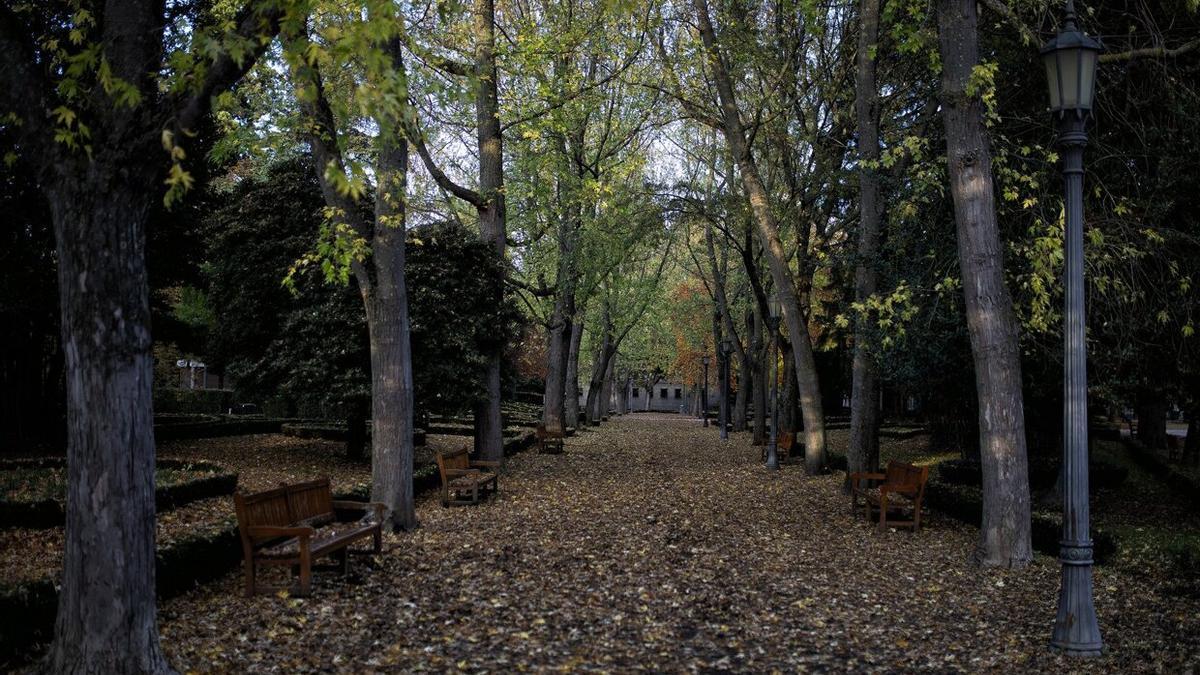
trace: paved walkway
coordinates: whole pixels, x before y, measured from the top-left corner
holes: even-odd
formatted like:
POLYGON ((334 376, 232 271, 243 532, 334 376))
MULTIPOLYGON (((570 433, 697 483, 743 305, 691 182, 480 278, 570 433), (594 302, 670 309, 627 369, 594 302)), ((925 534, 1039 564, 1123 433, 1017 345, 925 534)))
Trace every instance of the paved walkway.
MULTIPOLYGON (((1059 568, 1042 556, 1026 571, 977 571, 966 565, 976 531, 934 516, 925 532, 881 534, 849 513, 837 476, 806 478, 798 465, 767 474, 744 433, 725 444, 689 417, 637 413, 569 438, 564 456, 521 454, 511 459, 498 499, 481 507, 444 509, 431 497, 421 500, 419 531, 389 537, 386 554, 356 560, 354 577, 317 574, 314 597, 304 600, 266 596, 242 599, 237 574, 163 606, 163 641, 176 668, 189 671, 517 671, 555 668, 612 671, 900 671, 1061 670, 1065 664, 1045 649, 1055 606, 1059 568)), ((1198 654, 1196 601, 1174 601, 1144 580, 1112 577, 1102 569, 1097 575, 1098 605, 1112 655, 1086 665, 1098 671, 1161 667, 1175 673, 1198 654)))

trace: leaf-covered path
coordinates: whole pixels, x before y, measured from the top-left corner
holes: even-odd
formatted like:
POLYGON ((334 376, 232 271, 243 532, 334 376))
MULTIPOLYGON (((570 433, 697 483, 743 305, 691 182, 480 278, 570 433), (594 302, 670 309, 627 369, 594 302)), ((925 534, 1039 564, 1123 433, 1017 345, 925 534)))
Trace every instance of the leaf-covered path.
POLYGON ((420 502, 421 529, 388 538, 384 555, 355 559, 356 573, 344 581, 332 572, 317 575, 312 598, 240 597, 237 574, 163 605, 164 646, 180 671, 509 671, 572 668, 592 670, 875 671, 1059 670, 1068 665, 1096 671, 1181 670, 1198 661, 1198 601, 1173 599, 1150 578, 1131 578, 1097 569, 1097 604, 1110 653, 1101 660, 1068 664, 1045 649, 1056 602, 1058 566, 1041 555, 1028 570, 979 572, 966 565, 975 530, 935 516, 922 533, 879 533, 849 512, 838 475, 807 479, 796 464, 769 475, 745 434, 722 445, 714 431, 680 416, 632 415, 568 439, 566 455, 525 454, 511 458, 498 499, 477 508, 443 509, 432 496, 420 502))

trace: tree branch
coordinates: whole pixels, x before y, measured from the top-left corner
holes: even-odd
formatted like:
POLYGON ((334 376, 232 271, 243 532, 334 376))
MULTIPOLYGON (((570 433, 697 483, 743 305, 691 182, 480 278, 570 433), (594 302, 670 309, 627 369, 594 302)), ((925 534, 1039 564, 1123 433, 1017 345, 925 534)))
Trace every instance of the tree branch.
POLYGON ((438 167, 427 147, 423 134, 416 120, 415 107, 409 106, 413 111, 412 118, 405 120, 406 133, 419 154, 426 169, 430 175, 442 189, 467 202, 478 209, 486 208, 486 203, 479 193, 455 182, 438 167))
POLYGON ((203 116, 209 112, 213 95, 233 87, 250 69, 266 50, 274 36, 278 34, 284 13, 282 2, 265 3, 250 1, 240 11, 236 22, 237 28, 235 32, 237 37, 255 43, 253 52, 239 60, 226 53, 221 54, 209 67, 199 88, 173 106, 176 128, 185 131, 193 131, 203 116))
POLYGON ((1101 63, 1125 62, 1141 58, 1173 58, 1196 50, 1200 45, 1200 37, 1183 44, 1176 48, 1157 47, 1133 49, 1122 52, 1110 53, 1103 53, 1098 57, 1101 63))

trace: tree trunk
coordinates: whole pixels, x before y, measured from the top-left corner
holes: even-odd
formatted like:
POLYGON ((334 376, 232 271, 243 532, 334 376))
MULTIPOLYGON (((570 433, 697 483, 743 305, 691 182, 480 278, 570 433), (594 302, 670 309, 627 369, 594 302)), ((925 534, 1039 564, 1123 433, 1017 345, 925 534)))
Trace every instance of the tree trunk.
MULTIPOLYGON (((475 47, 475 73, 478 81, 476 107, 480 183, 479 191, 485 206, 478 210, 482 240, 495 246, 496 254, 505 270, 506 225, 503 165, 503 145, 498 98, 498 73, 495 51, 495 0, 476 0, 474 13, 475 47)), ((503 448, 501 406, 501 373, 503 349, 498 347, 489 357, 485 376, 486 402, 477 407, 475 416, 476 446, 480 459, 491 461, 503 461, 503 448)), ((496 303, 503 303, 503 288, 497 288, 496 303)))
POLYGON ((352 461, 358 461, 364 459, 367 440, 367 428, 369 401, 358 396, 348 403, 350 408, 346 416, 347 433, 346 438, 346 450, 347 458, 352 461))
POLYGON ((800 431, 801 427, 798 417, 799 406, 795 375, 794 360, 791 355, 790 343, 785 342, 781 347, 784 370, 782 383, 783 389, 781 400, 780 431, 794 433, 800 431))
POLYGON ((612 397, 614 374, 617 359, 615 354, 608 360, 599 401, 599 407, 597 411, 597 419, 606 420, 612 405, 612 397))
POLYGON ((1193 410, 1189 417, 1183 454, 1185 459, 1193 464, 1200 463, 1200 417, 1196 416, 1198 411, 1193 410))
POLYGON ((413 477, 414 452, 413 441, 413 386, 409 315, 405 276, 405 202, 408 162, 408 143, 400 140, 392 144, 385 144, 379 152, 380 183, 376 207, 376 224, 368 262, 374 270, 374 287, 363 293, 367 309, 372 378, 372 501, 382 502, 387 507, 386 520, 394 529, 410 530, 418 525, 415 511, 413 477))
MULTIPOLYGON (((858 133, 860 216, 858 255, 855 272, 855 300, 863 304, 876 292, 877 280, 876 269, 882 208, 877 164, 880 158, 878 89, 876 77, 876 50, 878 46, 880 0, 861 0, 859 18, 860 27, 856 60, 856 118, 858 133)), ((855 319, 852 372, 851 418, 847 455, 849 472, 874 471, 879 464, 879 436, 878 380, 873 358, 866 347, 869 331, 869 315, 863 310, 855 319)))
POLYGON ((978 60, 976 4, 971 0, 938 0, 939 43, 942 62, 942 97, 949 175, 957 225, 957 238, 969 334, 974 358, 983 482, 983 520, 975 561, 985 566, 1022 567, 1032 559, 1030 506, 1017 323, 1004 277, 1002 247, 996 222, 989 142, 984 128, 982 103, 977 95, 967 95, 968 83, 978 60))
POLYGON ((556 299, 547 338, 547 374, 544 387, 542 424, 551 432, 562 432, 564 427, 566 374, 571 334, 565 318, 565 301, 560 289, 559 297, 556 299))
POLYGON ((57 245, 62 345, 66 364, 67 424, 67 469, 66 520, 62 578, 53 643, 43 667, 50 673, 136 673, 171 672, 160 647, 156 622, 155 545, 155 449, 153 429, 150 317, 144 253, 145 227, 152 191, 142 186, 158 183, 143 176, 129 177, 92 162, 84 175, 65 175, 49 193, 57 245))
POLYGON ((738 109, 732 81, 716 43, 716 37, 710 19, 707 0, 694 0, 700 32, 717 87, 721 105, 723 131, 731 153, 736 160, 770 270, 780 297, 784 321, 792 340, 798 390, 802 406, 805 431, 805 467, 808 474, 819 474, 827 465, 824 419, 819 380, 805 316, 801 309, 790 269, 768 193, 762 181, 751 149, 748 145, 738 109))
POLYGON ((577 428, 579 424, 579 387, 578 358, 584 326, 582 319, 576 319, 572 325, 568 356, 564 394, 565 402, 565 423, 568 427, 577 428))
POLYGON ((760 313, 756 311, 754 315, 752 350, 754 357, 753 387, 754 405, 754 420, 753 441, 754 445, 764 445, 767 441, 767 430, 768 414, 767 405, 768 381, 767 374, 768 350, 763 339, 764 331, 760 313))
POLYGON ((1167 435, 1166 420, 1168 407, 1166 398, 1161 390, 1153 389, 1147 389, 1137 396, 1137 417, 1138 421, 1137 438, 1147 447, 1153 449, 1162 449, 1167 447, 1167 435))

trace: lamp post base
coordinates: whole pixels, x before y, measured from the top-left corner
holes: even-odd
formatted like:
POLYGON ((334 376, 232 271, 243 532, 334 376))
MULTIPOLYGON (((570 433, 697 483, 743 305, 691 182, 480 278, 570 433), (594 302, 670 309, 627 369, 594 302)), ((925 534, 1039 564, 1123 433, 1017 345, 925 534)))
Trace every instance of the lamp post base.
POLYGON ((1097 657, 1102 655, 1102 641, 1093 601, 1092 564, 1092 542, 1064 542, 1060 543, 1060 561, 1062 565, 1062 577, 1057 616, 1052 634, 1051 647, 1067 656, 1086 657, 1097 657))
POLYGON ((767 458, 765 468, 769 470, 776 471, 780 469, 778 458, 777 445, 773 438, 769 443, 767 450, 767 458))

